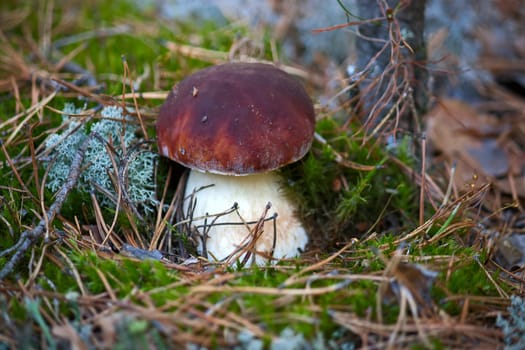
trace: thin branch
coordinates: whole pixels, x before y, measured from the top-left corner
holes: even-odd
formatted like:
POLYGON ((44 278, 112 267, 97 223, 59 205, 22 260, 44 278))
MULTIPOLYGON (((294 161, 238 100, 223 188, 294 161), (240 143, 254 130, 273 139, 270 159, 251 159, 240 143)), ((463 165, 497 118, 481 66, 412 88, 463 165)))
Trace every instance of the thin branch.
MULTIPOLYGON (((69 174, 66 181, 57 194, 55 201, 50 207, 44 217, 40 221, 37 226, 31 230, 27 230, 23 232, 19 240, 15 245, 17 247, 16 251, 8 262, 3 267, 0 271, 0 280, 2 280, 11 273, 27 251, 38 241, 43 237, 47 230, 47 223, 52 222, 55 217, 60 211, 62 206, 70 192, 75 186, 79 177, 84 156, 94 134, 90 134, 86 140, 80 146, 72 162, 69 174)), ((6 252, 10 253, 13 250, 10 248, 0 254, 5 256, 6 252)))

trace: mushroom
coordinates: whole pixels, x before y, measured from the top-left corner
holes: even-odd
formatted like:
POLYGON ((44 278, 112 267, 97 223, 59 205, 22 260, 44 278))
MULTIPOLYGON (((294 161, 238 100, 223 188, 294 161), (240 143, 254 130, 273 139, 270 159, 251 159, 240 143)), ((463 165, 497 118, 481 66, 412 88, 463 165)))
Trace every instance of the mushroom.
POLYGON ((296 215, 296 205, 283 193, 280 176, 274 170, 301 159, 308 151, 314 136, 315 116, 312 102, 302 85, 294 78, 272 65, 259 63, 226 63, 201 70, 183 80, 173 88, 161 108, 156 127, 160 153, 165 156, 191 169, 186 185, 183 208, 185 213, 191 210, 195 227, 207 226, 208 232, 200 231, 201 239, 197 247, 200 254, 207 252, 218 261, 233 256, 244 260, 246 251, 240 253, 242 247, 254 237, 256 223, 271 205, 271 211, 277 214, 275 220, 265 220, 262 232, 253 243, 254 263, 263 264, 272 257, 277 259, 296 256, 306 247, 308 236, 301 222, 296 215), (205 216, 221 213, 235 204, 236 209, 218 217, 211 227, 212 218, 205 216), (192 204, 187 198, 193 198, 192 204))

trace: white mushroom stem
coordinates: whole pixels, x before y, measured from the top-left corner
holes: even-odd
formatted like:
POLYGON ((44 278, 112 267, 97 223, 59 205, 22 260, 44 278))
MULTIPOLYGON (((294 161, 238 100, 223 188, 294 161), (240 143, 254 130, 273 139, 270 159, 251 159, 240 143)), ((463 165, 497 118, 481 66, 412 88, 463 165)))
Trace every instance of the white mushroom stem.
MULTIPOLYGON (((215 218, 217 219, 212 226, 208 226, 207 238, 205 244, 209 259, 223 260, 227 258, 244 244, 253 239, 255 223, 259 221, 270 201, 271 207, 266 214, 267 219, 277 212, 276 226, 273 219, 265 221, 262 235, 255 241, 255 251, 263 254, 255 254, 255 263, 259 265, 264 264, 268 261, 264 256, 269 256, 273 252, 273 258, 295 257, 304 249, 308 241, 308 237, 301 223, 295 213, 295 207, 280 188, 279 176, 272 173, 258 174, 246 176, 232 176, 211 174, 192 170, 186 183, 184 210, 187 214, 192 193, 196 191, 193 198, 195 207, 192 213, 192 225, 198 227, 202 238, 204 224, 210 225, 215 218), (216 214, 222 213, 233 207, 234 203, 238 204, 238 209, 217 218, 216 214), (247 226, 242 222, 253 222, 247 226), (224 223, 235 223, 230 226, 224 223)), ((198 253, 203 253, 202 239, 199 239, 198 253)), ((238 259, 243 260, 244 253, 238 259)))

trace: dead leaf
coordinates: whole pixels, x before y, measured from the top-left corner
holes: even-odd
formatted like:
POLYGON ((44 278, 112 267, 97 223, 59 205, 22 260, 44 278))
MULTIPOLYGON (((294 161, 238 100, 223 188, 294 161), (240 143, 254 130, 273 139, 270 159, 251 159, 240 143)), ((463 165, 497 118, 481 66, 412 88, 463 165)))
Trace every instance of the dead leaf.
POLYGON ((491 115, 480 113, 465 103, 455 100, 443 100, 432 110, 426 115, 427 129, 427 134, 432 145, 443 154, 449 162, 457 164, 454 181, 459 190, 469 190, 487 183, 491 183, 499 190, 505 193, 525 197, 525 179, 524 175, 525 165, 525 155, 509 136, 512 126, 491 115))
POLYGON ((391 264, 388 273, 389 276, 393 277, 389 283, 384 285, 382 292, 383 300, 387 302, 391 301, 395 295, 396 299, 401 298, 400 287, 406 288, 417 304, 420 314, 425 315, 431 315, 433 311, 433 302, 431 296, 431 291, 434 281, 437 276, 437 272, 430 270, 419 264, 402 262, 398 262, 395 266, 391 264))
POLYGON ((136 315, 130 312, 122 311, 116 311, 106 314, 102 314, 96 318, 93 324, 93 328, 96 334, 97 342, 97 347, 107 349, 113 348, 118 338, 119 326, 126 324, 136 319, 136 315))
POLYGON ((70 349, 77 350, 88 350, 88 346, 85 343, 81 338, 76 329, 70 324, 66 323, 67 324, 53 326, 52 333, 55 337, 69 341, 70 349))

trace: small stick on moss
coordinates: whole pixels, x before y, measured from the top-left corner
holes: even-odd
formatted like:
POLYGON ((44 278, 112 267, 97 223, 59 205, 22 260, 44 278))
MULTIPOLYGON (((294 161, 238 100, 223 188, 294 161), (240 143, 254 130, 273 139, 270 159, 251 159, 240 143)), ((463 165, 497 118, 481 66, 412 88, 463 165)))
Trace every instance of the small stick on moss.
POLYGON ((325 138, 316 132, 314 134, 314 139, 329 149, 333 153, 335 157, 335 161, 339 164, 345 167, 351 168, 356 170, 367 171, 371 171, 375 170, 379 167, 374 165, 369 165, 359 164, 346 159, 331 146, 325 138))
MULTIPOLYGON (((55 202, 51 205, 45 215, 40 221, 37 226, 31 230, 27 230, 23 232, 19 240, 14 246, 17 246, 16 251, 0 271, 0 280, 2 280, 13 271, 18 262, 22 259, 27 250, 34 244, 43 237, 47 230, 48 223, 52 222, 55 217, 60 211, 69 193, 75 186, 77 182, 86 150, 94 135, 90 134, 78 149, 74 158, 66 181, 56 196, 55 202)), ((0 253, 0 257, 8 254, 13 250, 10 248, 0 253)))

